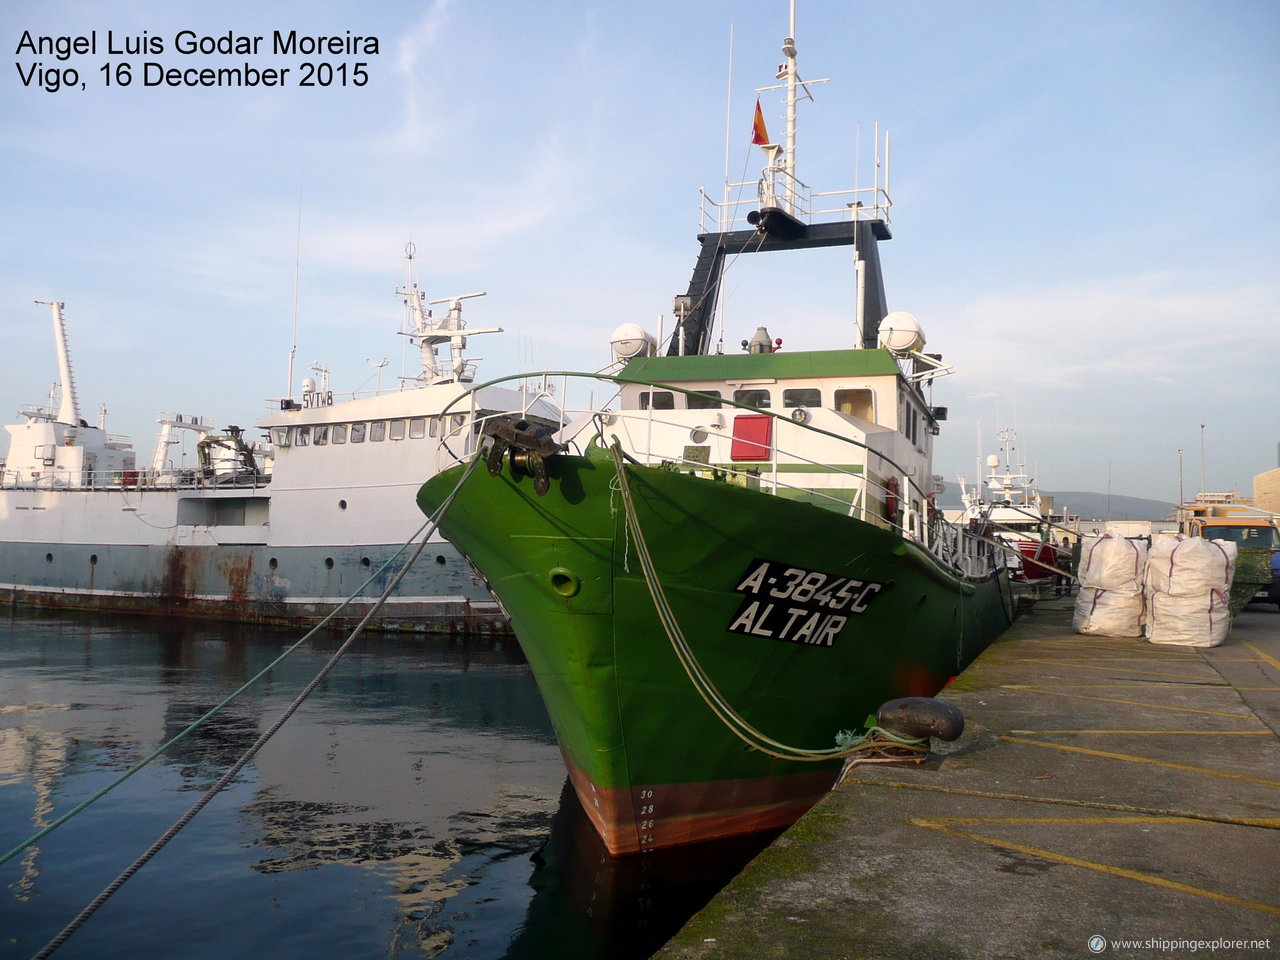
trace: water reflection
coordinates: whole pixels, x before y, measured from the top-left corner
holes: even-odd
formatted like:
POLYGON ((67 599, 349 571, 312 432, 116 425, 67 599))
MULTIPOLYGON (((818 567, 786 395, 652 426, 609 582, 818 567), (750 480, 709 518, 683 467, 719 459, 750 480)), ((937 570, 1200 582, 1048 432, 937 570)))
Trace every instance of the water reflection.
POLYGON ((594 830, 571 785, 566 781, 548 842, 534 859, 538 865, 529 881, 535 892, 526 921, 507 953, 508 960, 550 959, 549 944, 594 942, 608 947, 608 953, 598 954, 616 960, 641 960, 650 956, 776 836, 777 832, 721 840, 695 846, 655 851, 623 859, 613 859, 594 830))
MULTIPOLYGON (((762 839, 616 862, 609 859, 564 780, 564 770, 544 708, 517 646, 497 640, 382 636, 361 640, 307 702, 228 788, 58 952, 59 957, 125 958, 144 954, 218 958, 243 954, 243 941, 273 957, 590 958, 647 956, 759 848, 762 839)), ((0 853, 98 790, 207 711, 278 656, 295 636, 246 627, 175 624, 20 612, 0 623, 0 853)), ((334 635, 308 645, 158 761, 0 870, 0 960, 30 956, 187 809, 275 719, 342 640, 334 635)))

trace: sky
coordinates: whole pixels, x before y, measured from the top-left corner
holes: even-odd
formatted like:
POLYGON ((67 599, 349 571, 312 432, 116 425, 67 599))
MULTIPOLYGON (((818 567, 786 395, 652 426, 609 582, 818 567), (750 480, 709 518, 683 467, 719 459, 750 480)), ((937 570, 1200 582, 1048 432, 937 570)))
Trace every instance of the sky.
MULTIPOLYGON (((404 0, 245 2, 10 0, 0 6, 0 37, 11 54, 0 97, 0 415, 46 399, 57 370, 46 299, 64 302, 82 416, 131 437, 147 461, 163 410, 248 426, 286 392, 296 295, 297 381, 323 362, 336 392, 385 386, 405 370, 400 299, 406 241, 416 244, 416 277, 431 299, 486 290, 463 308, 469 324, 506 330, 470 340, 484 375, 605 366, 610 332, 625 321, 670 331, 671 296, 685 292, 697 250, 699 186, 720 197, 725 181, 757 177, 763 159, 749 141, 757 88, 771 85, 788 25, 787 0, 556 0, 404 0), (283 86, 250 88, 148 85, 147 61, 169 68, 290 68, 283 86), (377 39, 377 51, 275 55, 274 32, 377 39), (181 53, 178 36, 263 38, 256 53, 181 53), (23 49, 23 37, 87 37, 95 30, 98 49, 59 58, 23 49), (305 61, 334 69, 330 85, 301 86, 305 61)), ((935 383, 932 400, 951 412, 936 446, 935 473, 971 477, 1004 426, 1017 430, 1018 456, 1045 489, 1102 491, 1172 501, 1201 489, 1251 491, 1253 475, 1277 467, 1280 397, 1280 2, 1033 0, 800 0, 795 33, 802 79, 827 79, 800 108, 796 172, 817 191, 867 185, 874 125, 891 131, 892 241, 880 245, 890 308, 918 316, 929 343, 957 372, 935 383)), ((847 250, 740 259, 726 281, 726 351, 763 325, 790 350, 852 347, 852 274, 847 250)), ((761 107, 774 139, 782 126, 779 94, 764 92, 761 107)))

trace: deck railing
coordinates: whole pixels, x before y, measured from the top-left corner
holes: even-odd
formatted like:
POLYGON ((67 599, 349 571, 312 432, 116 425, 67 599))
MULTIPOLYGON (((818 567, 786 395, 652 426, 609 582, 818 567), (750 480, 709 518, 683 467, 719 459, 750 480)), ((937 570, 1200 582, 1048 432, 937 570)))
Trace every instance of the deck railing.
MULTIPOLYGON (((961 575, 972 578, 988 576, 994 568, 993 548, 980 537, 944 521, 929 495, 911 472, 859 439, 794 420, 789 416, 721 399, 724 409, 771 416, 776 420, 767 460, 733 462, 726 445, 733 439, 726 423, 716 430, 673 415, 686 411, 605 409, 615 402, 622 382, 608 375, 558 372, 553 375, 567 379, 588 379, 607 386, 614 394, 601 404, 578 410, 565 408, 565 422, 589 417, 595 425, 577 436, 598 436, 605 444, 618 435, 628 456, 645 465, 685 471, 751 487, 770 494, 804 500, 896 532, 961 575), (686 457, 676 431, 686 434, 695 427, 718 439, 724 455, 708 463, 686 457), (825 487, 806 486, 788 479, 789 471, 778 467, 811 465, 816 473, 840 479, 825 487), (802 441, 823 442, 840 441, 852 453, 819 461, 804 452, 802 441), (893 495, 898 499, 897 515, 891 518, 882 505, 893 495), (849 470, 832 462, 839 459, 861 470, 849 470)), ((698 392, 669 384, 651 384, 652 388, 688 395, 698 392)), ((477 419, 478 428, 471 436, 483 435, 483 421, 505 415, 494 414, 477 419)), ((466 451, 442 449, 445 456, 471 453, 471 444, 466 451)), ((495 379, 479 387, 503 382, 495 379)))
POLYGON ((248 473, 220 474, 193 469, 180 469, 159 472, 148 469, 139 470, 83 471, 49 470, 34 476, 15 470, 0 470, 0 489, 54 491, 164 490, 255 489, 266 487, 271 481, 270 475, 248 473))

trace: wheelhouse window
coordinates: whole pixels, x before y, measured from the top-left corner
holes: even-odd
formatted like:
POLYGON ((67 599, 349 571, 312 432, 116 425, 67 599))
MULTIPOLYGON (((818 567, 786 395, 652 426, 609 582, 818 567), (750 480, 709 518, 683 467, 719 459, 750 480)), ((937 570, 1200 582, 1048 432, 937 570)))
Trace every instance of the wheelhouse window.
POLYGON ((850 388, 835 391, 835 407, 838 412, 874 422, 874 412, 873 391, 865 388, 850 388))
POLYGON ((735 391, 733 397, 735 402, 762 409, 769 408, 771 404, 770 391, 763 389, 745 389, 735 391))
POLYGON ((294 439, 294 445, 300 447, 309 445, 310 441, 310 426, 300 426, 295 428, 294 439))
POLYGON ((394 441, 405 439, 407 426, 406 421, 401 420, 390 421, 389 432, 389 439, 394 441))
POLYGON ((426 432, 426 418, 414 418, 409 421, 409 437, 412 439, 420 439, 424 437, 426 432))
POLYGON ((332 427, 332 433, 331 442, 336 445, 346 443, 348 427, 346 424, 337 424, 332 427))
POLYGON ((429 424, 429 436, 434 437, 439 437, 441 433, 441 417, 431 417, 429 424))
POLYGON ((461 430, 465 425, 467 417, 463 414, 455 414, 450 417, 452 425, 451 433, 461 430))
POLYGON ((327 444, 329 440, 329 429, 328 425, 318 425, 314 427, 313 440, 314 445, 318 446, 327 444))
POLYGON ((369 438, 370 442, 382 442, 386 437, 386 430, 387 426, 386 422, 379 421, 370 424, 369 433, 369 438))
POLYGON ((688 409, 721 409, 721 392, 714 390, 704 390, 687 396, 687 403, 688 409))
POLYGON ((796 388, 783 390, 783 408, 810 407, 822 407, 821 390, 814 388, 796 388))
POLYGON ((350 428, 350 442, 354 444, 364 442, 366 438, 367 423, 353 423, 350 428))
POLYGON ((670 410, 675 408, 674 395, 671 391, 644 391, 639 394, 639 405, 640 409, 670 410))
POLYGON ((278 447, 287 447, 290 445, 289 432, 289 428, 285 427, 272 427, 270 433, 271 439, 273 444, 278 447))

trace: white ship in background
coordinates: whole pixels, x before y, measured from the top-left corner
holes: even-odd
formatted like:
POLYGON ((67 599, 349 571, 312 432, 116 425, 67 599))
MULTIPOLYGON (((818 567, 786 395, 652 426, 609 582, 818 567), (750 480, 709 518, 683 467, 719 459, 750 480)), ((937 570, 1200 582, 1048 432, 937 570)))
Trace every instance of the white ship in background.
MULTIPOLYGON (((337 397, 323 381, 303 380, 301 396, 281 399, 279 409, 256 422, 265 439, 250 443, 236 425, 219 430, 203 417, 163 414, 156 451, 144 466, 128 439, 107 433, 104 413, 94 427, 81 417, 61 303, 45 303, 51 310, 60 377, 47 405, 21 408, 23 422, 6 425, 10 448, 0 468, 0 602, 69 609, 106 610, 283 624, 315 623, 358 590, 423 523, 414 496, 424 477, 434 473, 441 443, 457 454, 475 449, 477 419, 498 411, 523 410, 529 419, 559 426, 560 412, 546 389, 486 387, 459 406, 448 406, 475 382, 475 364, 464 355, 468 336, 502 329, 465 329, 461 301, 481 293, 429 301, 412 280, 413 245, 408 246, 409 282, 399 290, 407 309, 406 333, 420 350, 421 371, 389 390, 362 396, 337 397), (196 434, 196 467, 177 467, 172 454, 180 431, 196 434), (447 305, 438 318, 429 307, 447 305)), ((474 631, 506 629, 505 618, 480 579, 452 546, 436 536, 372 625, 384 628, 474 631)), ((400 566, 403 558, 391 564, 335 622, 344 625, 359 620, 400 566)))
POLYGON ((1006 563, 1014 580, 1035 581, 1052 577, 1054 571, 1034 561, 1038 560, 1053 566, 1060 565, 1052 538, 1051 516, 1053 507, 1052 497, 1043 497, 1034 485, 1034 479, 1027 473, 1025 463, 1014 460, 1016 433, 1011 427, 999 432, 1003 455, 991 454, 986 460, 988 474, 982 484, 969 487, 963 477, 959 477, 964 521, 989 522, 992 526, 991 535, 1005 545, 1006 563))

